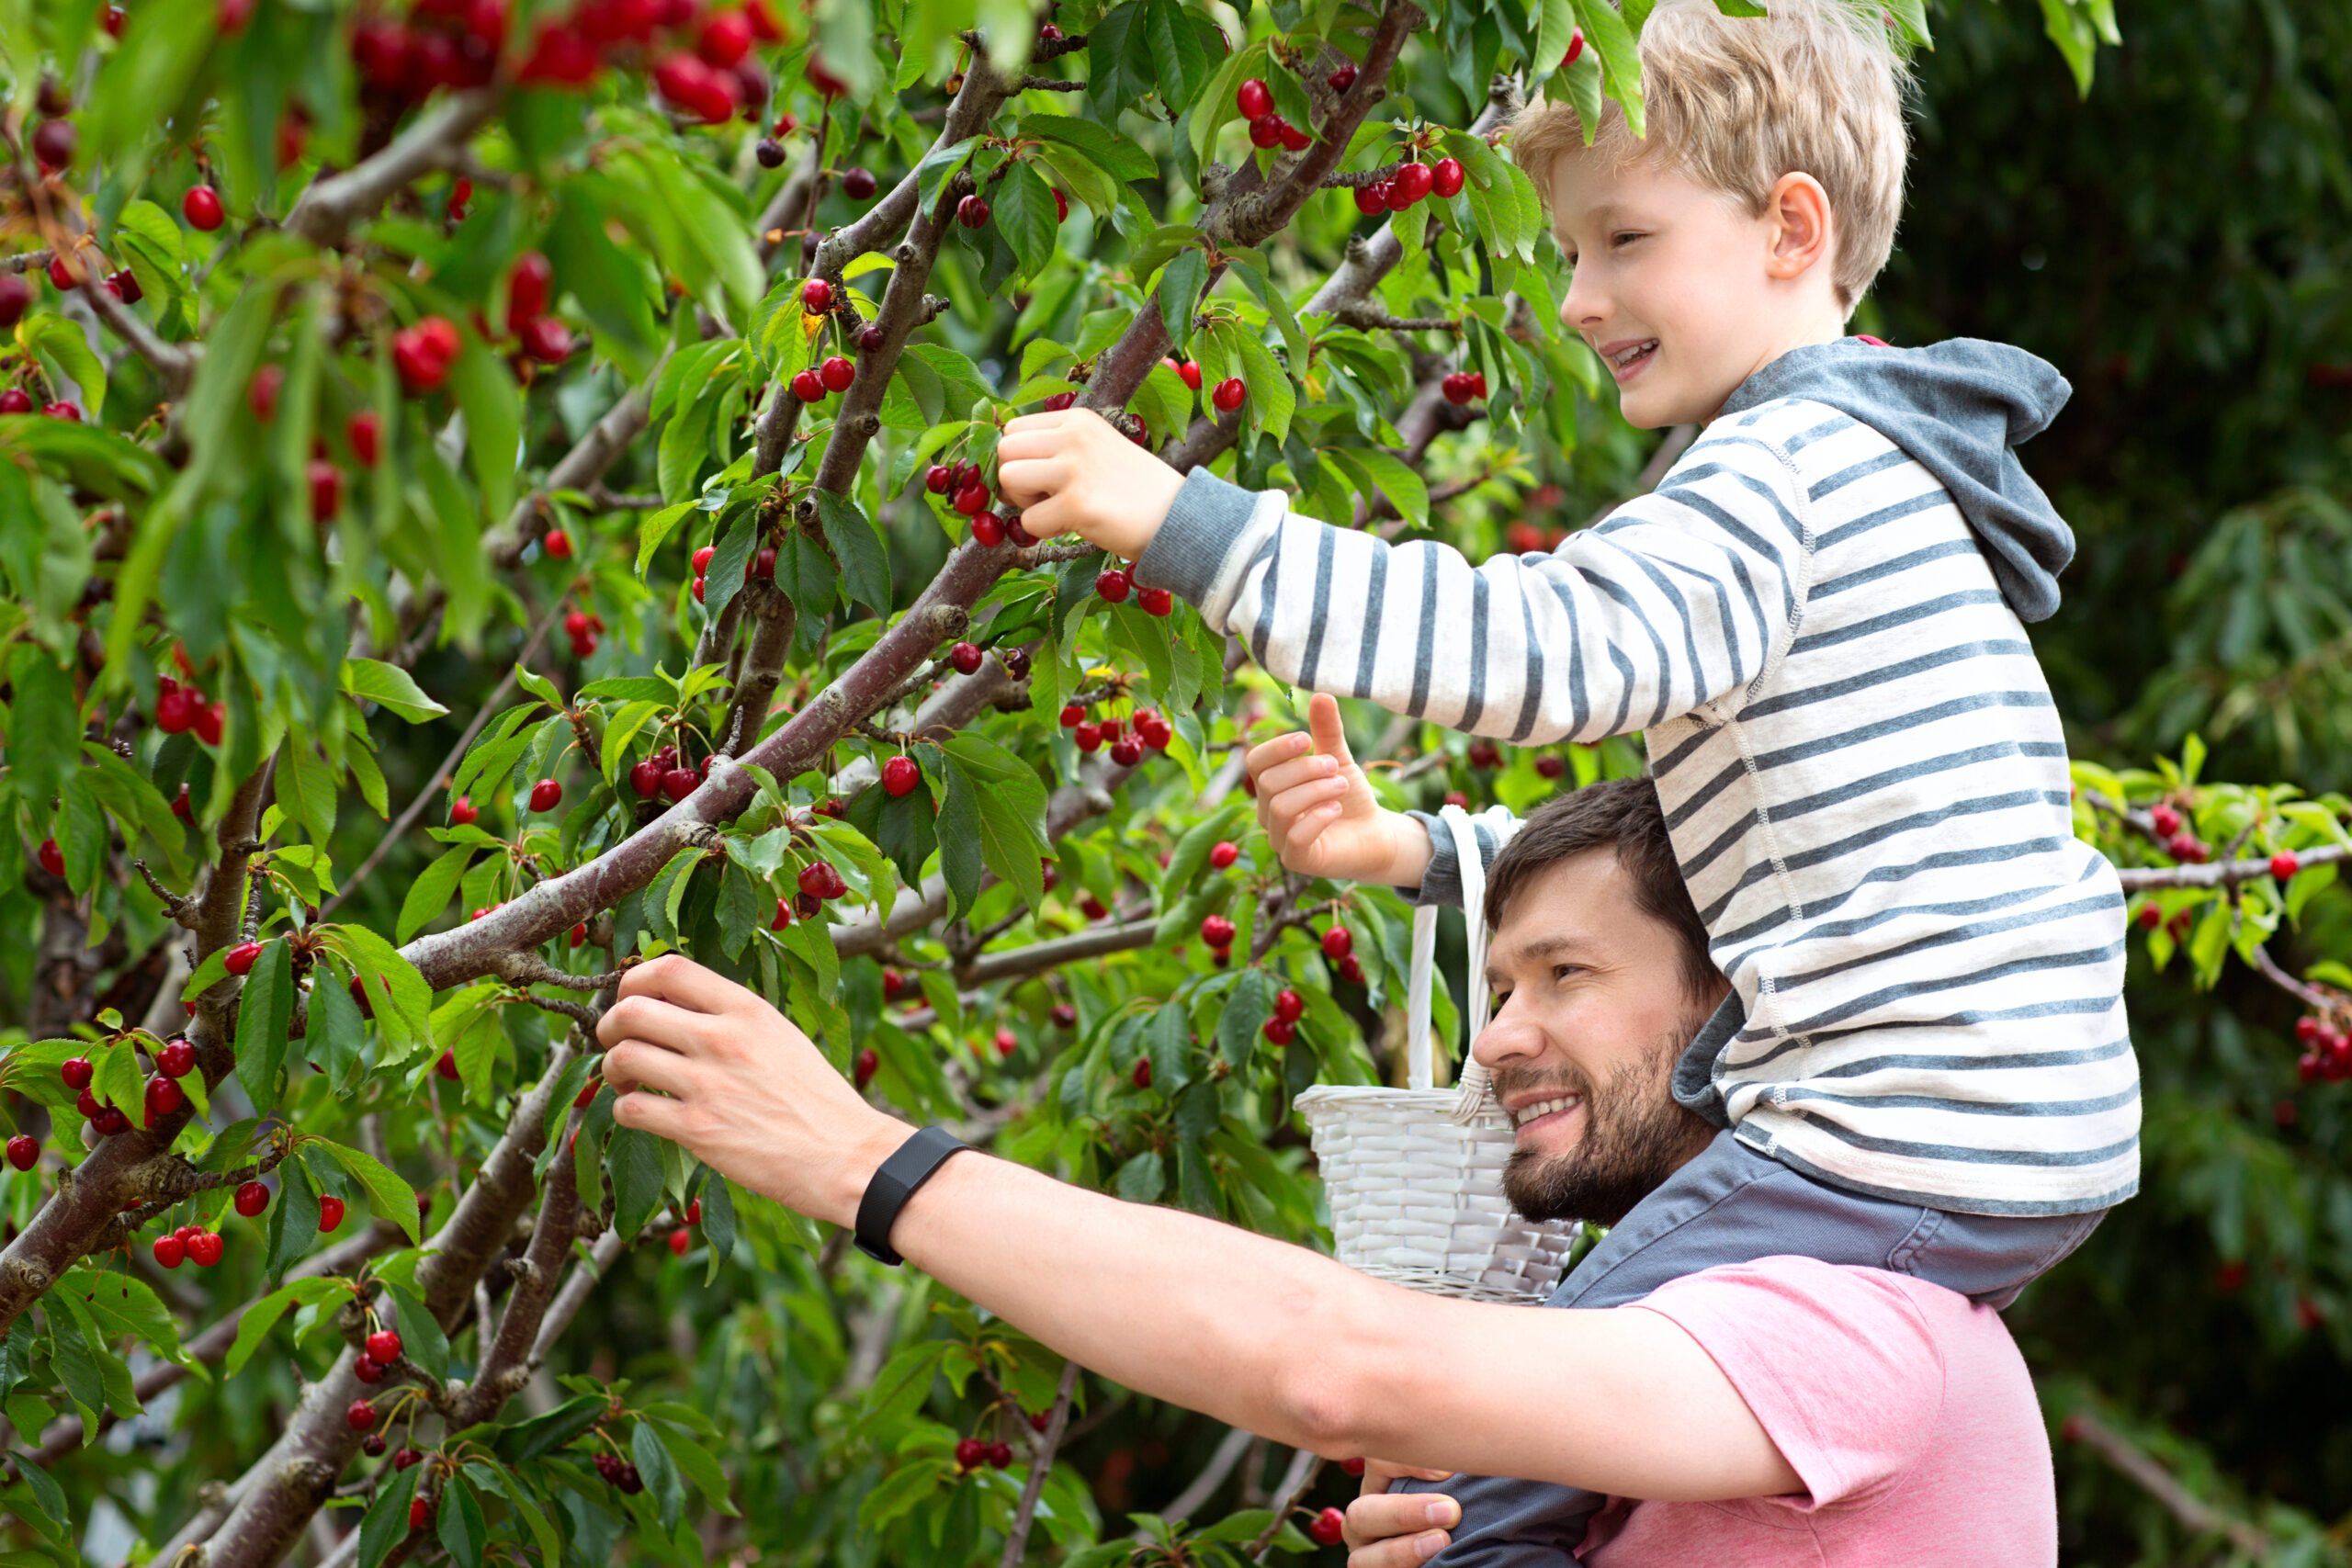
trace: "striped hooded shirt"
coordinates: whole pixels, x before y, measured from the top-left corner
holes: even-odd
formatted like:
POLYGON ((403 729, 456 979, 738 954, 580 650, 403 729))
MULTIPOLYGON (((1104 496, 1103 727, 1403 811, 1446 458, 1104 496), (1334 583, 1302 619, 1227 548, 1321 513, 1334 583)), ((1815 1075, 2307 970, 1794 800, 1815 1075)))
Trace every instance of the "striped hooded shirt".
MULTIPOLYGON (((2072 832, 2069 768, 2057 712, 2019 618, 2048 615, 2072 540, 2008 448, 2046 423, 2065 390, 2055 371, 2017 350, 1964 341, 1922 351, 1868 348, 1849 341, 1787 355, 1744 385, 1656 489, 1547 553, 1490 558, 1477 567, 1435 541, 1395 546, 1293 513, 1280 491, 1250 493, 1195 469, 1136 570, 1137 581, 1181 591, 1278 678, 1516 743, 1586 742, 1641 730, 1680 867, 1733 991, 1683 1062, 1676 1094, 1770 1156, 1836 1187, 1989 1215, 2083 1213, 2115 1204, 2137 1187, 2139 1085, 2121 999, 2126 906, 2110 863, 2072 832)), ((1460 899, 1458 870, 1443 847, 1420 896, 1460 899)), ((1477 834, 1489 859, 1515 824, 1497 807, 1477 834)))

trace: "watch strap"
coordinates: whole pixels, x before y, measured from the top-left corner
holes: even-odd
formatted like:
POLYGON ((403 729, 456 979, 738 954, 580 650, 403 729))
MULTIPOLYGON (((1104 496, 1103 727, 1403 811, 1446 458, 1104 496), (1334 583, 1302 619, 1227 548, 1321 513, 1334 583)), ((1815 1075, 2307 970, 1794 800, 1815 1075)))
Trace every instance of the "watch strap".
POLYGON ((854 1230, 855 1246, 866 1255, 886 1265, 896 1267, 904 1260, 889 1245, 890 1233, 904 1204, 949 1156, 969 1146, 935 1124, 916 1132, 895 1150, 875 1172, 861 1200, 854 1230))

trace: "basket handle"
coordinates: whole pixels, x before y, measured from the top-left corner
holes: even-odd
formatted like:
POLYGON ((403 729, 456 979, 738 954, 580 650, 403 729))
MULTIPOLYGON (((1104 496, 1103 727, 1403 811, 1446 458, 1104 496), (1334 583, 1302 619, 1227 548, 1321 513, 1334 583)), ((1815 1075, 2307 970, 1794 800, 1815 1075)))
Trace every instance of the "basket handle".
MULTIPOLYGON (((1485 868, 1471 818, 1460 807, 1448 804, 1440 813, 1440 821, 1453 836, 1460 868, 1468 945, 1469 1007, 1463 1011, 1469 1027, 1462 1050, 1464 1099, 1474 1108, 1484 1097, 1487 1076, 1469 1056, 1469 1048, 1487 1024, 1487 994, 1483 982, 1487 939, 1484 918, 1485 868), (1469 1087, 1475 1074, 1476 1085, 1475 1095, 1469 1087)), ((1424 904, 1415 911, 1408 999, 1408 1087, 1424 1090, 1433 1087, 1433 1039, 1431 1026, 1437 907, 1424 904)))

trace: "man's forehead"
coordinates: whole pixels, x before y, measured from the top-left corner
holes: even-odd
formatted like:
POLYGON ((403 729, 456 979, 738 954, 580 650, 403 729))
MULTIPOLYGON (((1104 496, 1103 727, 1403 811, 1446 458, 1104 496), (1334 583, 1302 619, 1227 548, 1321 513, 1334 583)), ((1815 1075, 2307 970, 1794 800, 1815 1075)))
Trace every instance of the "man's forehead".
POLYGON ((1614 845, 1600 845, 1560 860, 1535 875, 1511 898, 1489 950, 1488 968, 1499 971, 1581 957, 1589 960, 1614 949, 1610 928, 1640 915, 1627 896, 1628 885, 1614 845))

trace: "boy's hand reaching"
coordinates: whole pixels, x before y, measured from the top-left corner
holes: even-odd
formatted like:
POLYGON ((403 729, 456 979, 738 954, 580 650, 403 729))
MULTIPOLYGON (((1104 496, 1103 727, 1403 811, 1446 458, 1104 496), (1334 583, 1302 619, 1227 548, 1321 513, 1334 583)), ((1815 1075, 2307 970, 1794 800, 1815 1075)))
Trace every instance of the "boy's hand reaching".
POLYGON ((1023 527, 1040 540, 1072 532, 1111 554, 1133 560, 1151 543, 1183 481, 1176 470, 1128 439, 1091 410, 1072 410, 1021 416, 1009 423, 998 448, 998 485, 1006 500, 1022 509, 1023 527))
POLYGON ((1256 786, 1257 814, 1284 867, 1308 876, 1418 887, 1431 856, 1427 831, 1410 817, 1383 807, 1350 753, 1336 701, 1319 693, 1309 701, 1309 732, 1283 735, 1250 749, 1244 760, 1256 786))

